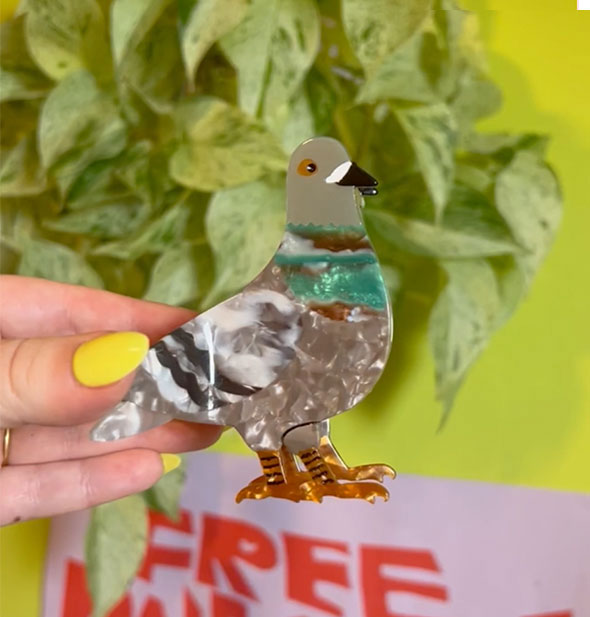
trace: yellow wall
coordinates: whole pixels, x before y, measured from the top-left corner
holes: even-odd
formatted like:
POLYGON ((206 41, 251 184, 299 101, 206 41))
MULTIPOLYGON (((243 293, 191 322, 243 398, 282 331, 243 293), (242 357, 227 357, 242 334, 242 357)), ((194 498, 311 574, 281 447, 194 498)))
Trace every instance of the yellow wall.
MULTIPOLYGON (((351 462, 389 461, 401 472, 446 476, 590 492, 590 269, 588 265, 590 235, 590 81, 587 74, 590 63, 590 13, 576 12, 573 0, 519 0, 517 5, 528 10, 505 9, 516 4, 515 0, 470 1, 463 4, 480 12, 490 53, 491 70, 505 94, 504 109, 481 127, 486 130, 534 131, 553 134, 549 157, 562 180, 566 202, 564 221, 556 243, 526 302, 494 340, 467 380, 446 428, 438 434, 439 409, 433 401, 432 367, 423 329, 416 332, 411 345, 393 354, 398 363, 363 408, 345 415, 334 422, 334 441, 351 462)), ((38 611, 41 566, 47 528, 45 522, 32 522, 4 529, 0 535, 0 614, 4 617, 33 617, 38 611)), ((407 307, 397 321, 411 325, 424 312, 419 300, 407 307)), ((243 451, 230 431, 223 440, 222 448, 243 451)))

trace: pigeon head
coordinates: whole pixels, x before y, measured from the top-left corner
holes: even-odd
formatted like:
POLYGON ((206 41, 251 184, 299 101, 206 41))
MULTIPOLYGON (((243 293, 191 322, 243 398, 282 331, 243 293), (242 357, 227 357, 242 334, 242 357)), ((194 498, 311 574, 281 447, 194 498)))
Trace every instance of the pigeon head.
POLYGON ((287 177, 287 218, 289 223, 300 224, 333 225, 363 225, 359 209, 363 195, 375 195, 377 182, 374 178, 351 161, 349 156, 342 144, 333 138, 320 137, 305 141, 294 152, 290 161, 287 177))

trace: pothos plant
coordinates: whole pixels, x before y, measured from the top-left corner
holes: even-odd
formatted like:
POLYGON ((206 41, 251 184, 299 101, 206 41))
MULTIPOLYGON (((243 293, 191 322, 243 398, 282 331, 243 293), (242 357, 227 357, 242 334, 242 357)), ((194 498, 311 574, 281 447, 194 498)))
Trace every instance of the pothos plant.
MULTIPOLYGON (((501 102, 499 89, 489 80, 475 16, 459 9, 449 0, 24 0, 11 20, 1 26, 1 119, 2 271, 86 285, 153 300, 203 309, 230 295, 252 279, 274 253, 284 225, 284 176, 289 152, 306 137, 331 134, 343 142, 354 160, 380 179, 380 194, 366 205, 366 221, 384 267, 394 304, 401 304, 419 289, 429 308, 429 329, 438 397, 445 417, 467 372, 494 333, 508 319, 526 293, 550 245, 560 220, 561 202, 557 180, 544 161, 547 139, 540 135, 481 134, 475 122, 497 110, 501 102), (424 272, 434 273, 433 284, 424 289, 424 272)), ((147 535, 146 504, 174 516, 182 479, 182 472, 170 474, 148 492, 94 510, 87 541, 88 578, 96 615, 102 615, 116 601, 140 564, 147 535)))

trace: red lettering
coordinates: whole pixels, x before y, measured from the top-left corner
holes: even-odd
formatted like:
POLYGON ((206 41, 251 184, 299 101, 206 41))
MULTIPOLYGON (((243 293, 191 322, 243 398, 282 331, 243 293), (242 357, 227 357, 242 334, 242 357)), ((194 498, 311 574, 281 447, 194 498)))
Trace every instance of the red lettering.
POLYGON ((573 612, 571 611, 561 611, 559 612, 555 612, 545 613, 526 616, 529 617, 573 617, 573 612))
POLYGON ((131 607, 131 602, 130 597, 127 595, 122 598, 122 600, 109 612, 107 617, 130 617, 132 612, 131 607))
POLYGON ((84 566, 71 560, 66 564, 66 575, 65 588, 63 593, 64 603, 62 617, 89 617, 91 610, 91 601, 88 593, 87 588, 84 566))
POLYGON ((246 609, 239 601, 214 593, 212 597, 211 613, 212 617, 247 617, 246 609))
POLYGON ((439 572, 440 570, 430 551, 388 548, 375 546, 362 546, 361 551, 361 572, 365 611, 366 617, 408 617, 388 611, 386 599, 387 594, 393 592, 403 592, 439 600, 447 600, 447 591, 443 586, 427 583, 421 583, 395 578, 385 578, 380 567, 387 565, 417 568, 435 572, 439 572))
POLYGON ((201 617, 201 612, 199 606, 196 601, 192 596, 189 590, 187 588, 184 595, 184 617, 201 617))
MULTIPOLYGON (((63 594, 64 602, 62 617, 89 617, 91 610, 91 599, 88 591, 84 565, 75 561, 69 560, 66 565, 66 580, 65 589, 63 594)), ((110 612, 108 617, 130 617, 131 613, 131 604, 129 596, 125 595, 119 602, 110 612)))
POLYGON ((192 534, 192 521, 190 512, 182 510, 178 521, 173 521, 162 514, 154 511, 149 511, 149 521, 150 525, 149 538, 149 542, 145 557, 137 576, 145 580, 152 580, 153 573, 152 570, 157 565, 186 569, 190 567, 190 551, 186 549, 159 546, 152 543, 155 530, 159 527, 165 528, 188 534, 192 534))
POLYGON ((149 597, 145 605, 141 614, 142 617, 166 617, 165 611, 160 601, 153 597, 149 597))
POLYGON ((203 520, 200 561, 198 567, 197 579, 206 584, 216 586, 213 566, 216 562, 223 571, 233 590, 237 593, 254 600, 258 599, 256 595, 238 568, 237 562, 241 561, 261 569, 271 569, 276 563, 276 552, 271 538, 260 529, 247 523, 236 520, 209 515, 204 515, 203 520))
POLYGON ((314 588, 315 583, 320 581, 329 582, 346 588, 350 587, 346 565, 341 561, 330 561, 317 559, 313 554, 315 548, 326 548, 348 556, 348 548, 345 543, 321 540, 288 534, 284 534, 284 538, 287 561, 287 591, 289 598, 311 607, 316 608, 332 615, 340 616, 344 614, 341 608, 317 595, 314 588))

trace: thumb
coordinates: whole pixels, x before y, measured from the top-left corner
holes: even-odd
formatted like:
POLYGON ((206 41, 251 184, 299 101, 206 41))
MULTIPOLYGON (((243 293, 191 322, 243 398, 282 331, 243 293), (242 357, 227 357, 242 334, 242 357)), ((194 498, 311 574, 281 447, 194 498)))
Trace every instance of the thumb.
POLYGON ((144 334, 133 332, 117 332, 99 335, 86 334, 68 337, 8 340, 0 341, 0 427, 12 427, 24 424, 63 425, 74 425, 95 419, 100 413, 116 404, 128 390, 132 379, 129 374, 140 364, 149 348, 149 340, 144 334))

